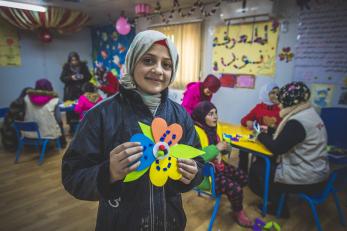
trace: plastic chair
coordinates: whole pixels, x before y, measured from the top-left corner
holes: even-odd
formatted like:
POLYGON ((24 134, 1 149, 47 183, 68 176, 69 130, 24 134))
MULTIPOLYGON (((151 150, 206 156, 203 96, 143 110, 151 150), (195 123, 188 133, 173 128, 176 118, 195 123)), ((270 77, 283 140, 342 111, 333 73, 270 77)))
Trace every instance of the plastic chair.
POLYGON ((47 138, 43 138, 41 137, 38 125, 36 122, 32 122, 14 121, 14 126, 16 130, 17 137, 19 142, 17 147, 15 163, 18 163, 19 158, 24 145, 24 144, 31 145, 35 145, 39 151, 39 145, 42 145, 42 148, 38 162, 39 166, 40 165, 42 164, 48 142, 51 140, 55 140, 56 144, 56 146, 60 151, 61 147, 60 138, 52 139, 47 138), (27 138, 22 135, 22 131, 29 132, 36 132, 38 138, 27 138))
MULTIPOLYGON (((322 108, 321 113, 321 117, 324 122, 327 131, 328 137, 328 145, 338 148, 347 150, 347 137, 345 134, 347 130, 347 108, 336 108, 330 107, 332 108, 322 108)), ((336 164, 343 164, 343 165, 347 164, 347 156, 341 155, 337 155, 333 152, 329 154, 329 159, 331 163, 336 164)))
MULTIPOLYGON (((340 221, 343 226, 346 226, 346 221, 342 210, 340 204, 337 192, 347 185, 347 167, 343 167, 345 168, 338 169, 332 172, 327 183, 327 184, 322 193, 317 194, 313 195, 308 195, 304 193, 299 193, 298 196, 308 202, 312 211, 313 215, 316 225, 318 231, 322 231, 322 229, 316 209, 316 206, 325 202, 329 195, 332 194, 336 205, 340 221)), ((282 193, 280 199, 278 207, 276 213, 276 218, 280 217, 285 200, 286 193, 282 193)))
POLYGON ((5 117, 8 112, 9 112, 9 108, 7 107, 3 107, 5 108, 0 108, 0 118, 1 118, 5 117))
POLYGON ((322 108, 321 113, 321 117, 325 125, 327 131, 328 137, 328 145, 331 145, 340 148, 347 149, 347 136, 345 135, 347 130, 347 108, 336 108, 330 107, 332 108, 322 108))
POLYGON ((198 187, 194 189, 198 193, 199 197, 201 194, 207 195, 211 198, 215 199, 215 203, 213 211, 208 228, 208 231, 212 231, 213 224, 215 220, 216 216, 218 212, 219 206, 220 206, 221 194, 217 195, 215 191, 215 179, 214 174, 215 172, 214 165, 210 163, 206 163, 203 169, 203 175, 205 178, 209 178, 209 176, 211 180, 210 183, 210 188, 208 189, 206 188, 202 189, 198 187))

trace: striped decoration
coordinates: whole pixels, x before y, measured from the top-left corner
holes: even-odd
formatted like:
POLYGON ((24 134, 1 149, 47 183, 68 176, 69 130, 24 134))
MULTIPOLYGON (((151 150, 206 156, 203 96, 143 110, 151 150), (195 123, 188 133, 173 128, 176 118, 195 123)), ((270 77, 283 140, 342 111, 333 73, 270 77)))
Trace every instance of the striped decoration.
POLYGON ((48 7, 47 12, 38 12, 26 10, 10 8, 0 7, 0 15, 7 21, 13 25, 21 29, 28 30, 33 30, 41 28, 51 29, 55 29, 60 33, 76 32, 82 29, 90 19, 88 15, 82 12, 78 11, 71 10, 63 8, 53 7, 48 7))

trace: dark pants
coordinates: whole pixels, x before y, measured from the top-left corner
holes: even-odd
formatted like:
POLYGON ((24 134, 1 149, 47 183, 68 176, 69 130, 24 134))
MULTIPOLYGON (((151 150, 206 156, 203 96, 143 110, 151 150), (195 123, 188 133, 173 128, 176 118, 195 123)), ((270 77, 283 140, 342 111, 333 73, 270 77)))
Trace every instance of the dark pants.
POLYGON ((65 147, 67 143, 64 130, 63 125, 63 123, 62 122, 58 122, 58 124, 60 128, 62 135, 60 138, 61 143, 62 147, 65 147))
POLYGON ((241 170, 237 169, 233 166, 225 164, 224 170, 220 171, 216 170, 217 171, 215 177, 216 193, 218 194, 222 193, 227 195, 229 201, 230 201, 232 209, 234 212, 238 212, 242 210, 243 208, 243 190, 242 188, 248 184, 248 178, 246 174, 241 170))
POLYGON ((248 167, 249 157, 249 153, 245 151, 241 150, 239 150, 239 159, 238 168, 245 172, 247 175, 248 173, 248 167))
MULTIPOLYGON (((276 183, 274 182, 274 178, 276 166, 275 162, 271 160, 271 165, 269 185, 269 202, 270 202, 277 206, 281 193, 302 193, 311 194, 321 192, 325 186, 327 182, 322 182, 313 184, 297 185, 292 184, 276 183)), ((264 175, 265 177, 265 161, 258 158, 251 166, 249 177, 249 186, 252 191, 259 196, 263 197, 265 182, 264 175)))

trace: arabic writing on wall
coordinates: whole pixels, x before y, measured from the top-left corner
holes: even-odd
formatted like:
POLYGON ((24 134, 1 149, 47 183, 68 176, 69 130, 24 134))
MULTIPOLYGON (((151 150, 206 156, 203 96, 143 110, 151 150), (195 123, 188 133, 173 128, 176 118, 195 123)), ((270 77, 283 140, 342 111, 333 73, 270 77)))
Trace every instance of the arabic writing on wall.
POLYGON ((347 22, 346 18, 347 12, 347 6, 344 7, 336 8, 313 9, 309 11, 304 11, 300 13, 300 21, 298 27, 298 32, 295 62, 295 79, 307 82, 322 82, 339 83, 339 80, 347 74, 347 22))
POLYGON ((274 21, 270 21, 268 22, 261 22, 229 26, 221 26, 216 28, 213 43, 213 71, 220 73, 248 74, 274 76, 275 68, 276 52, 278 37, 278 23, 274 21))

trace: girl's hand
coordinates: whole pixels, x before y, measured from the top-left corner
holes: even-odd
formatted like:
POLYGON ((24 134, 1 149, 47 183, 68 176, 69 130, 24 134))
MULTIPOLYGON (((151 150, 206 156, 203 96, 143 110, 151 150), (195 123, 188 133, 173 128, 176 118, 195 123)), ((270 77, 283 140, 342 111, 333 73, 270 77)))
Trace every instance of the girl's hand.
POLYGON ((247 120, 246 125, 249 130, 253 130, 253 121, 248 121, 247 120))
POLYGON ((216 159, 215 159, 218 164, 220 164, 222 161, 222 157, 220 153, 219 155, 217 155, 216 159))
POLYGON ((111 182, 113 182, 124 179, 127 174, 137 169, 140 164, 139 158, 143 155, 143 151, 142 153, 143 148, 140 143, 136 142, 127 142, 120 145, 113 149, 110 153, 110 167, 109 165, 110 178, 111 182))
POLYGON ((216 146, 219 151, 227 150, 228 148, 228 143, 224 141, 220 142, 216 145, 216 146))
POLYGON ((264 125, 261 125, 260 127, 260 131, 263 133, 268 133, 268 126, 264 125))
POLYGON ((191 182, 195 177, 198 171, 197 165, 195 161, 191 159, 178 159, 178 167, 179 171, 182 175, 180 181, 187 185, 191 183, 191 182))

